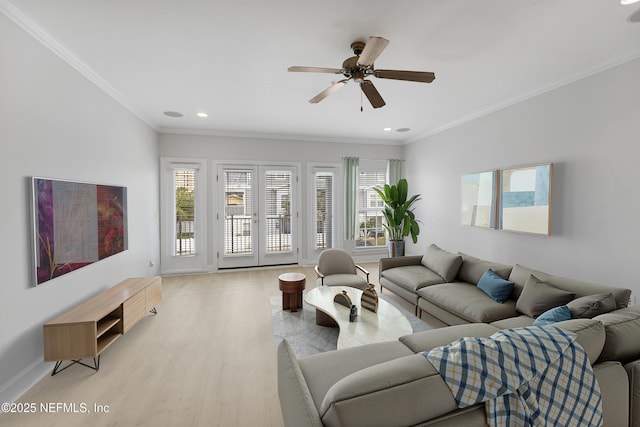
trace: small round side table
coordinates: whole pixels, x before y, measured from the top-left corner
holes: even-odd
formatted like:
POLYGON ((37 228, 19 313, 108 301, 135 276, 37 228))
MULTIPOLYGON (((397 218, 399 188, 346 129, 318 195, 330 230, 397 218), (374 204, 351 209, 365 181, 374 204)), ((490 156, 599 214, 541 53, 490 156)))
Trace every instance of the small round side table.
POLYGON ((298 308, 302 308, 303 300, 303 291, 306 286, 306 275, 299 273, 284 273, 279 276, 279 288, 282 292, 282 310, 289 310, 292 312, 296 312, 298 308))

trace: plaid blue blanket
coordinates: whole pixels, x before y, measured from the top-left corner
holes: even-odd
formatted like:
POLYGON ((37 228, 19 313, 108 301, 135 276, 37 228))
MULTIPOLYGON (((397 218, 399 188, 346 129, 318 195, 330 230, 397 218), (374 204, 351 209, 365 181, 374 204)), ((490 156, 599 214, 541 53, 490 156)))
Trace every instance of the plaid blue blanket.
POLYGON ((464 338, 445 346, 422 353, 438 370, 461 408, 485 401, 488 426, 502 427, 537 426, 602 426, 602 401, 599 387, 585 351, 575 340, 576 335, 554 326, 533 326, 500 331, 488 338, 464 338))

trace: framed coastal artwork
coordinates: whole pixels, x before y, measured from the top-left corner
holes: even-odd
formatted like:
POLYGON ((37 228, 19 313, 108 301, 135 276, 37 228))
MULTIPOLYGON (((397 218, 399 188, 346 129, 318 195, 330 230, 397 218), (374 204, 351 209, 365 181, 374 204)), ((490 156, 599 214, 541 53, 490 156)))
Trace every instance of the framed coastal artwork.
POLYGON ((495 228, 496 224, 496 215, 497 171, 488 171, 463 175, 461 185, 461 223, 465 225, 489 228, 495 228))
POLYGON ((127 187, 104 185, 36 177, 32 177, 30 184, 31 189, 33 252, 33 281, 36 286, 58 277, 116 254, 128 250, 127 211, 127 187))
POLYGON ((546 235, 551 235, 552 193, 552 175, 553 167, 552 163, 509 168, 500 171, 500 205, 499 228, 503 230, 546 235))

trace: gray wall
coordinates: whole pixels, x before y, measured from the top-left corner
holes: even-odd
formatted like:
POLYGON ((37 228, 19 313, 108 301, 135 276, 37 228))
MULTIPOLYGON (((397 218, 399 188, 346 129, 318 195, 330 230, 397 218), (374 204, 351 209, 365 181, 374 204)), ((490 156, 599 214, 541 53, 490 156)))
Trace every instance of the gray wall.
POLYGON ((158 260, 158 171, 157 134, 133 116, 102 91, 0 13, 0 156, 2 163, 0 173, 2 209, 0 215, 0 269, 2 276, 0 283, 0 402, 12 401, 54 366, 43 363, 42 324, 76 304, 128 277, 151 275, 157 272, 156 267, 149 267, 149 259, 158 260), (36 287, 31 284, 30 204, 27 181, 29 176, 37 176, 127 186, 128 193, 129 250, 36 287))
POLYGON ((565 276, 617 286, 630 287, 636 295, 640 290, 637 270, 640 233, 640 170, 637 165, 640 154, 639 122, 640 118, 640 60, 633 61, 605 71, 406 146, 405 155, 411 190, 424 196, 416 213, 423 222, 423 229, 418 246, 410 249, 411 253, 421 253, 427 244, 434 242, 448 250, 466 252, 480 257, 512 264, 518 263, 565 276), (542 162, 554 162, 552 236, 545 237, 473 228, 460 225, 460 179, 463 174, 542 162))

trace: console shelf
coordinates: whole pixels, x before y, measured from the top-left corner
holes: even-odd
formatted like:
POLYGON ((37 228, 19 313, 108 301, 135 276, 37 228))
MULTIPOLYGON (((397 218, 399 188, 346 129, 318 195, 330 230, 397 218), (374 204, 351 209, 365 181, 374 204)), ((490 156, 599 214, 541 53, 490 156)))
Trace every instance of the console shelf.
POLYGON ((128 279, 78 305, 43 325, 44 357, 45 362, 57 361, 52 376, 75 363, 98 370, 100 354, 118 338, 124 334, 149 312, 156 313, 155 306, 161 302, 161 277, 145 277, 128 279), (94 367, 79 361, 85 358, 94 358, 94 367), (61 361, 70 360, 70 364, 60 369, 61 361))

